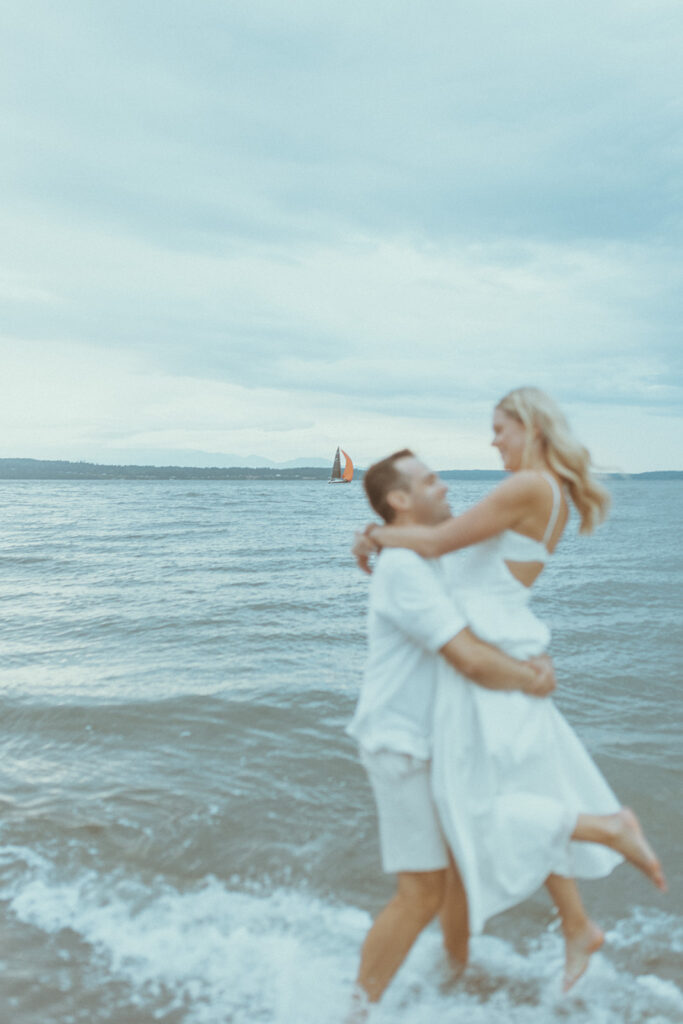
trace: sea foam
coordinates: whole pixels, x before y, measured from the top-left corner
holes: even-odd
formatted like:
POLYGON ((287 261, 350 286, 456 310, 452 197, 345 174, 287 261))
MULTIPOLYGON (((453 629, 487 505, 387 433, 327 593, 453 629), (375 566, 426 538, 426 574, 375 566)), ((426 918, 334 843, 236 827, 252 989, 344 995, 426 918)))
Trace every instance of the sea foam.
MULTIPOLYGON (((138 1019, 161 1020, 180 1011, 186 1024, 341 1024, 346 1012, 362 940, 371 922, 367 912, 327 901, 302 889, 238 889, 210 876, 182 893, 162 879, 145 882, 80 870, 70 875, 56 870, 46 857, 18 847, 5 847, 0 853, 0 895, 14 919, 39 930, 56 941, 72 932, 92 951, 87 964, 72 964, 73 971, 96 972, 102 983, 113 977, 125 986, 125 998, 138 1019)), ((596 955, 587 974, 568 997, 560 994, 562 947, 558 934, 547 931, 520 950, 504 939, 486 935, 473 942, 469 970, 456 982, 446 966, 437 929, 432 928, 422 935, 383 1001, 370 1016, 373 1024, 424 1024, 429 1021, 467 1020, 469 1024, 546 1024, 551 1020, 597 1024, 666 1024, 683 1019, 683 995, 672 981, 624 970, 611 961, 609 951, 596 955)), ((655 933, 662 941, 673 923, 665 914, 639 911, 613 928, 616 946, 655 933)), ((96 990, 96 978, 90 977, 89 986, 96 990)))

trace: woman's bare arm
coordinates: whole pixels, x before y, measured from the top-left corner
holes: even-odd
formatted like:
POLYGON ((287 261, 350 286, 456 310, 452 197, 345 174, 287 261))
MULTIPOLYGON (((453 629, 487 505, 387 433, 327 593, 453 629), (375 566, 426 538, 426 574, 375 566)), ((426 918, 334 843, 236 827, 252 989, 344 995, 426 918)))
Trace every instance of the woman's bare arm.
POLYGON ((480 502, 457 517, 453 517, 435 526, 412 525, 408 526, 375 526, 369 532, 369 537, 381 547, 404 547, 415 551, 422 556, 430 558, 477 543, 508 529, 515 529, 533 509, 539 493, 539 473, 520 471, 505 480, 480 502))

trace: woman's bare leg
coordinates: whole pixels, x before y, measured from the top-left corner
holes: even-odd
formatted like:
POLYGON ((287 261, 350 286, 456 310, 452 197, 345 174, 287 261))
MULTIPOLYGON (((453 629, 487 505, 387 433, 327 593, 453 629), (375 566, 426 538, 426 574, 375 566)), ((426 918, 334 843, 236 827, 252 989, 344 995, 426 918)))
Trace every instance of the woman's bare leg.
POLYGON ((592 954, 600 948, 604 940, 604 933, 588 916, 583 905, 577 885, 573 879, 551 874, 546 881, 546 886, 560 916, 565 943, 565 968, 563 982, 563 991, 567 992, 586 971, 592 954))
POLYGON ((613 849, 645 874, 659 890, 666 891, 667 885, 660 862, 645 837, 634 813, 628 808, 622 808, 618 812, 608 815, 579 814, 571 839, 598 843, 613 849))
MULTIPOLYGON (((660 863, 645 837, 634 813, 629 808, 623 808, 618 812, 608 815, 579 814, 571 839, 575 841, 595 842, 613 849, 638 868, 662 891, 666 891, 666 882, 660 863)), ((591 956, 604 942, 604 932, 587 916, 575 880, 552 874, 545 883, 560 915, 566 948, 565 970, 563 990, 567 992, 586 970, 591 956)))

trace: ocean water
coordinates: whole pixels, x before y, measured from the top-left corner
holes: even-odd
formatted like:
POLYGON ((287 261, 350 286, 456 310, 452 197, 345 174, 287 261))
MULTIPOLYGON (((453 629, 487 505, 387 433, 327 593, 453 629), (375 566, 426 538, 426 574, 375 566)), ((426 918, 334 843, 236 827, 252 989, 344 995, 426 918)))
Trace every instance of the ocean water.
MULTIPOLYGON (((331 487, 320 481, 4 482, 0 483, 0 591, 2 634, 0 673, 0 1021, 27 1024, 342 1024, 364 934, 391 891, 391 881, 381 874, 371 793, 344 728, 354 705, 363 664, 366 582, 347 554, 352 530, 368 518, 361 486, 331 487)), ((578 538, 571 529, 536 589, 536 609, 553 627, 560 705, 625 803, 634 806, 666 866, 671 890, 664 897, 628 866, 582 889, 588 906, 607 931, 607 943, 572 994, 559 995, 562 952, 556 919, 543 893, 495 920, 473 945, 471 966, 459 982, 446 969, 437 928, 424 932, 372 1019, 380 1024, 593 1022, 627 1024, 682 1021, 683 875, 680 864, 681 722, 681 481, 613 482, 613 518, 591 539, 578 538)), ((456 483, 451 488, 452 504, 460 510, 485 493, 481 483, 456 483)))

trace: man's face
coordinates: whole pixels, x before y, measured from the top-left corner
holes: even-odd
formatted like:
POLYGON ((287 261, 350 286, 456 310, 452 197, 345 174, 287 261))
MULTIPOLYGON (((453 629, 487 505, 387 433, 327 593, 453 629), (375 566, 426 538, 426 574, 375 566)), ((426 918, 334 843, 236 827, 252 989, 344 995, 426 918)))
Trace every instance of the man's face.
POLYGON ((432 525, 443 521, 452 514, 447 498, 447 487, 434 472, 418 459, 414 457, 407 457, 397 461, 396 467, 408 482, 407 495, 409 502, 403 511, 417 524, 432 525))

